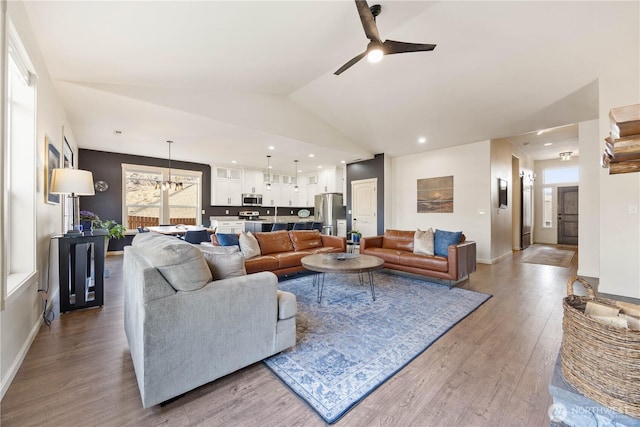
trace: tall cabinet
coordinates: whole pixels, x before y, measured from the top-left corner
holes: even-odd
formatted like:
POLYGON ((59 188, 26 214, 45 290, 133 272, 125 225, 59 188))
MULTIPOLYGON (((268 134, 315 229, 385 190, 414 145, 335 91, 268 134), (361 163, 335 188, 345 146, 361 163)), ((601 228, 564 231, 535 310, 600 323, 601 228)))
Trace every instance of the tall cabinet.
POLYGON ((214 205, 241 205, 242 185, 242 169, 238 168, 220 167, 215 167, 215 180, 213 188, 214 192, 212 200, 214 205))

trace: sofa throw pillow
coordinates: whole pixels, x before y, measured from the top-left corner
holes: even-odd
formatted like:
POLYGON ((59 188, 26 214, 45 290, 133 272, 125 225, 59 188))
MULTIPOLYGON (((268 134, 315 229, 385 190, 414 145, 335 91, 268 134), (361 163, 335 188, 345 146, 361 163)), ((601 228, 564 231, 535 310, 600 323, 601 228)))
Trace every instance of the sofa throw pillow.
POLYGON ((241 251, 238 245, 232 246, 214 246, 210 243, 204 242, 198 246, 201 251, 206 252, 217 254, 227 254, 241 251))
POLYGON ((233 234, 229 234, 219 233, 221 234, 217 234, 217 239, 220 246, 231 246, 238 245, 239 243, 239 239, 237 235, 233 234))
POLYGON ((434 249, 435 255, 439 256, 448 257, 448 246, 450 245, 459 243, 461 239, 462 232, 453 232, 440 230, 436 229, 434 236, 434 249))
POLYGON ((250 259, 261 255, 261 251, 260 246, 255 236, 250 232, 241 232, 239 240, 240 249, 245 259, 250 259))
POLYGON ((234 277, 242 276, 246 275, 246 270, 244 264, 244 258, 241 252, 227 253, 216 253, 205 251, 203 251, 204 257, 209 267, 214 281, 234 277))
POLYGON ((427 229, 429 230, 424 231, 417 229, 414 236, 414 248, 413 253, 418 254, 430 255, 433 256, 434 254, 434 233, 432 228, 427 229))
POLYGON ((161 238, 155 238, 151 239, 153 244, 146 244, 147 240, 143 243, 137 243, 136 248, 141 251, 141 255, 152 265, 157 268, 160 273, 176 291, 192 291, 200 289, 208 283, 212 277, 210 270, 204 258, 202 253, 197 246, 185 242, 173 237, 162 236, 161 238))

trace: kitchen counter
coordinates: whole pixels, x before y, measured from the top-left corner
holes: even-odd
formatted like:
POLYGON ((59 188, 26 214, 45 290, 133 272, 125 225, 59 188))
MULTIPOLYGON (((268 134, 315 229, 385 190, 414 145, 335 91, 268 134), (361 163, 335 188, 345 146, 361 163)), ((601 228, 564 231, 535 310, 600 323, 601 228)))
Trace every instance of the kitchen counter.
POLYGON ((301 222, 308 223, 313 222, 313 218, 301 218, 294 216, 290 217, 278 217, 275 221, 273 217, 259 220, 245 220, 245 231, 258 232, 270 232, 274 223, 280 223, 289 224, 288 230, 293 228, 293 224, 301 222))

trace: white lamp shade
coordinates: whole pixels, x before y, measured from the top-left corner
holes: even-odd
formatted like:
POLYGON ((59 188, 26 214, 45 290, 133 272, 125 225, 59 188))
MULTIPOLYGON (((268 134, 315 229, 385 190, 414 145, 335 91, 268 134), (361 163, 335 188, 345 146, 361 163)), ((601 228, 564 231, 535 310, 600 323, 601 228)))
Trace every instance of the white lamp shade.
POLYGON ((72 194, 76 196, 82 196, 95 195, 92 171, 73 169, 64 168, 66 169, 57 168, 52 171, 50 190, 51 194, 72 194))

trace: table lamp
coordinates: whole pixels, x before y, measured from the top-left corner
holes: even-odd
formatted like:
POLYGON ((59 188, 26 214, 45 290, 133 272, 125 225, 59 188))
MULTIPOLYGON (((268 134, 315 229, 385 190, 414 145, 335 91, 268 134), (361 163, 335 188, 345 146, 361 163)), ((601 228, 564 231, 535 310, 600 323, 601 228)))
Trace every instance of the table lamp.
POLYGON ((50 193, 68 195, 73 199, 73 210, 72 229, 68 234, 78 233, 80 220, 79 209, 79 196, 95 195, 92 172, 84 170, 65 168, 55 168, 52 172, 50 189, 50 193))

